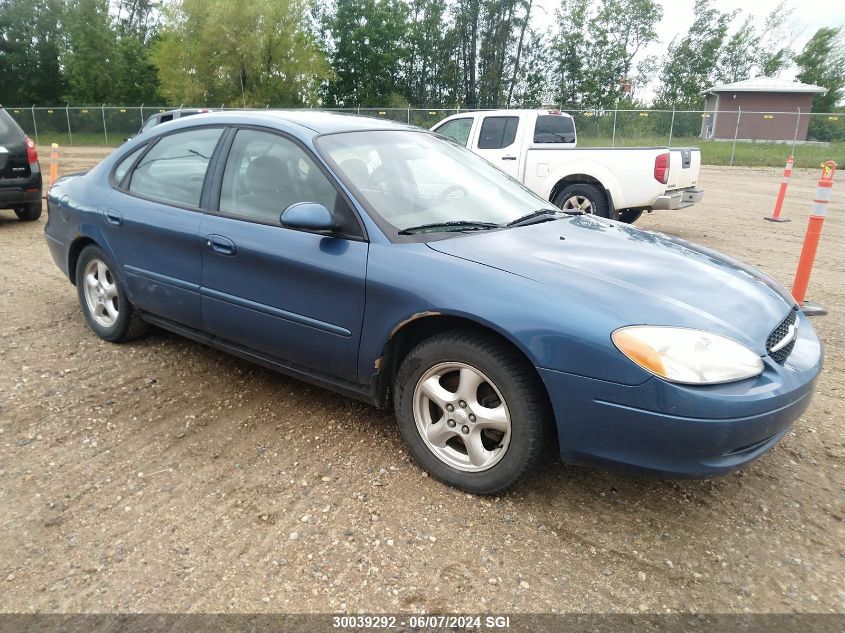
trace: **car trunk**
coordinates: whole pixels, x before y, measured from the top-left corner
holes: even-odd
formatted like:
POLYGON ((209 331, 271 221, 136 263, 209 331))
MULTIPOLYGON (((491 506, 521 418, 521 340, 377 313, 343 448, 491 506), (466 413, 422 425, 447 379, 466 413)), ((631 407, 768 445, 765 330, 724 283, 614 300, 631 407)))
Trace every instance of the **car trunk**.
POLYGON ((28 178, 31 174, 27 157, 26 138, 23 131, 5 111, 0 110, 0 181, 20 180, 28 178))

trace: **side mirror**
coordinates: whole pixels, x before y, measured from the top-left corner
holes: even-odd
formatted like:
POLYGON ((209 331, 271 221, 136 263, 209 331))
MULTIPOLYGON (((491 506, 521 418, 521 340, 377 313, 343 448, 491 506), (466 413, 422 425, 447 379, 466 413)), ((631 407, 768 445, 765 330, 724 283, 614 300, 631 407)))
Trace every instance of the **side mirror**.
POLYGON ((289 228, 320 232, 330 232, 336 229, 337 227, 330 211, 322 204, 311 202, 302 202, 291 205, 281 214, 280 219, 282 226, 289 228))

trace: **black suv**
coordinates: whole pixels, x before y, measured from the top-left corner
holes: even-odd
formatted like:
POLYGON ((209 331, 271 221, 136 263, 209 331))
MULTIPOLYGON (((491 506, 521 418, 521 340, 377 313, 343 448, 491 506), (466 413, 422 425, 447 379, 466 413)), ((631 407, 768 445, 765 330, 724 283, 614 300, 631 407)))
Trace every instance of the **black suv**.
POLYGON ((14 210, 18 218, 23 221, 34 221, 40 217, 42 210, 42 178, 35 143, 27 137, 21 128, 4 109, 0 106, 0 209, 10 208, 14 210))

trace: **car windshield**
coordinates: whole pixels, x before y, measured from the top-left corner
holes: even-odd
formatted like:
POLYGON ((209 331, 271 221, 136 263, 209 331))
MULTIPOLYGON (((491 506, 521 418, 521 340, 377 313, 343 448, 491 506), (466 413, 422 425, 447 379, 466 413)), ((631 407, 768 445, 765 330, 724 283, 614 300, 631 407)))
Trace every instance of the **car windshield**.
POLYGON ((480 230, 503 226, 550 204, 478 156, 452 142, 444 140, 426 132, 397 131, 361 131, 326 135, 316 142, 322 154, 356 191, 361 200, 386 223, 398 232, 480 230))

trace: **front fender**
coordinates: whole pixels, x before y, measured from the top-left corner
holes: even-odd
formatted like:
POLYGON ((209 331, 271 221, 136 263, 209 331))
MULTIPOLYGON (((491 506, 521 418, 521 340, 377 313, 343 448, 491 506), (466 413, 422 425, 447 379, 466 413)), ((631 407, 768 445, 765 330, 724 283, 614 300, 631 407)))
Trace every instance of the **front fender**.
POLYGON ((621 355, 610 342, 610 334, 617 326, 613 316, 572 296, 564 296, 547 285, 500 269, 438 252, 421 243, 398 245, 371 244, 368 263, 366 304, 358 362, 359 379, 363 385, 369 383, 374 372, 378 371, 385 346, 395 332, 410 320, 435 314, 462 318, 496 332, 522 352, 533 365, 629 384, 641 384, 650 376, 621 355))

